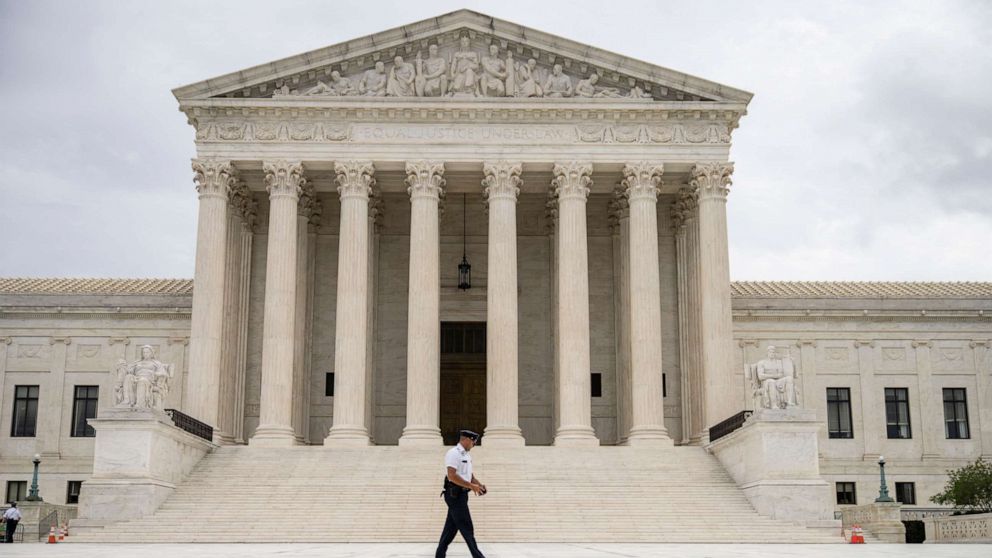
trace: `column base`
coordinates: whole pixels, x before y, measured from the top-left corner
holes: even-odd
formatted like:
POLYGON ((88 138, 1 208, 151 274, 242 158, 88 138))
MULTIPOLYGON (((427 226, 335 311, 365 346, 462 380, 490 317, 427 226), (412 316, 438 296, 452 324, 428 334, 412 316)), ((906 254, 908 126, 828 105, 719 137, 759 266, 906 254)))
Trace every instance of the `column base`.
POLYGON ((213 443, 220 445, 234 445, 238 444, 234 437, 226 433, 217 431, 215 429, 213 436, 213 443))
POLYGON ((512 426, 504 426, 502 427, 487 427, 484 432, 483 437, 483 443, 488 447, 497 447, 501 448, 518 447, 525 447, 525 441, 520 428, 512 426))
POLYGON ((439 428, 432 426, 407 426, 404 430, 398 442, 398 446, 413 447, 435 447, 443 445, 443 440, 441 436, 439 428))
POLYGON ((572 426, 570 427, 559 427, 554 440, 553 445, 557 447, 598 447, 601 443, 595 435, 595 431, 591 427, 579 426, 572 426))
POLYGON ((367 430, 362 426, 336 426, 331 428, 324 442, 324 447, 367 447, 372 445, 367 430))
POLYGON ((292 447, 298 445, 293 428, 289 426, 271 425, 262 425, 257 428, 255 433, 249 441, 249 446, 256 447, 292 447))
POLYGON ((636 427, 631 430, 630 434, 625 444, 632 447, 650 447, 654 448, 667 447, 674 447, 674 442, 668 435, 666 429, 659 427, 636 427))

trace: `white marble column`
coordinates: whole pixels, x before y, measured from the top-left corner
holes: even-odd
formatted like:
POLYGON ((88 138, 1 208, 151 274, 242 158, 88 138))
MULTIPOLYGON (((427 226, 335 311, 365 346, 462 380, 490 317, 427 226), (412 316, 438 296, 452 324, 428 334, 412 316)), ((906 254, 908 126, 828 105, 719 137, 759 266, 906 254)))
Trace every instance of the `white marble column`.
POLYGON ((518 414, 518 313, 517 248, 516 209, 520 186, 521 163, 501 162, 484 163, 484 195, 488 203, 488 220, 487 345, 487 423, 485 434, 487 446, 504 447, 519 447, 524 445, 518 414))
POLYGON ((630 361, 631 349, 630 326, 630 295, 629 288, 630 266, 630 234, 629 205, 623 186, 619 183, 614 191, 614 198, 611 204, 611 221, 613 225, 614 247, 614 278, 615 282, 614 297, 615 306, 617 403, 618 444, 625 445, 630 432, 632 397, 630 378, 630 361))
POLYGON ((439 204, 444 185, 444 164, 439 161, 418 161, 406 163, 408 191, 411 197, 410 260, 408 305, 407 380, 407 423, 399 440, 399 445, 424 446, 439 446, 442 442, 439 426, 440 358, 440 333, 439 204))
POLYGON ((705 390, 705 429, 712 426, 742 410, 740 408, 733 354, 733 337, 726 210, 726 203, 733 167, 732 163, 703 163, 692 167, 690 186, 694 188, 697 195, 699 226, 698 242, 700 250, 699 275, 701 371, 704 378, 705 390))
POLYGON ((378 279, 379 229, 383 215, 383 206, 381 198, 374 189, 370 195, 369 208, 368 240, 369 246, 368 283, 368 301, 369 315, 366 340, 366 402, 365 425, 369 435, 371 444, 375 443, 374 427, 376 398, 375 397, 377 320, 377 305, 378 279))
POLYGON ((192 303, 190 361, 187 389, 189 394, 186 410, 191 416, 214 427, 219 427, 220 380, 222 365, 222 346, 224 309, 228 195, 236 180, 236 170, 229 161, 209 159, 193 159, 192 167, 199 197, 199 208, 194 278, 195 286, 192 303))
POLYGON ((630 214, 630 253, 637 256, 631 259, 629 283, 631 306, 631 360, 632 414, 631 430, 627 442, 633 446, 671 446, 672 442, 664 423, 660 278, 658 246, 657 205, 658 189, 661 183, 662 165, 649 162, 639 162, 624 165, 623 173, 630 214))
POLYGON ((249 191, 246 196, 240 198, 239 209, 242 213, 241 232, 241 241, 238 248, 241 252, 239 275, 239 288, 240 300, 238 316, 238 333, 237 342, 238 350, 235 367, 234 398, 234 426, 233 433, 236 443, 241 444, 246 442, 244 429, 245 413, 245 395, 247 368, 247 343, 252 260, 252 248, 257 208, 257 203, 249 191))
POLYGON ((250 445, 277 447, 293 446, 296 442, 292 416, 293 408, 294 349, 297 276, 297 207, 302 185, 305 181, 303 174, 303 165, 298 161, 263 161, 266 185, 270 199, 264 303, 260 411, 260 423, 251 440, 250 445))
POLYGON ((691 431, 690 443, 697 444, 709 439, 705 415, 706 403, 706 383, 702 368, 702 344, 701 315, 702 311, 701 298, 701 286, 698 204, 696 194, 689 189, 687 193, 688 219, 686 237, 686 242, 688 255, 687 270, 689 295, 688 300, 688 311, 690 366, 692 382, 694 389, 690 400, 694 426, 691 431))
POLYGON ((375 183, 373 163, 369 161, 336 162, 335 168, 341 203, 338 261, 337 300, 335 335, 335 380, 333 424, 324 442, 325 446, 366 446, 370 444, 369 432, 366 425, 368 337, 369 313, 369 198, 375 183))
POLYGON ((556 432, 560 422, 560 403, 558 390, 560 373, 560 358, 558 344, 559 333, 557 308, 558 304, 558 289, 557 285, 558 269, 558 201, 555 189, 551 186, 548 193, 548 198, 545 205, 545 214, 547 221, 547 227, 549 244, 550 298, 548 310, 551 315, 551 328, 550 349, 552 357, 553 378, 552 393, 552 433, 556 432))
POLYGON ((298 444, 303 445, 308 442, 309 433, 306 425, 309 417, 309 399, 304 395, 310 380, 307 365, 307 353, 309 349, 306 336, 309 310, 308 303, 308 295, 310 283, 309 240, 310 218, 317 203, 312 183, 302 183, 297 209, 296 232, 297 237, 296 252, 296 280, 294 326, 293 407, 293 426, 295 439, 298 444))
POLYGON ((219 386, 218 422, 214 429, 214 442, 223 445, 229 445, 235 443, 233 432, 234 428, 234 384, 236 380, 236 363, 238 355, 238 315, 241 298, 239 290, 240 286, 240 259, 243 255, 240 249, 242 231, 241 219, 236 206, 236 199, 242 195, 240 189, 246 187, 242 182, 231 187, 227 216, 227 235, 225 253, 225 287, 223 311, 222 362, 219 386))
MULTIPOLYGON (((942 392, 933 381, 932 348, 932 342, 927 339, 912 340, 911 344, 915 351, 916 374, 918 383, 919 403, 922 420, 917 420, 917 425, 912 425, 913 434, 921 439, 923 460, 942 459, 941 441, 944 437, 943 422, 938 418, 943 416, 943 403, 942 392)), ((869 394, 862 391, 861 398, 870 402, 873 394, 869 394)), ((884 385, 879 390, 884 401, 884 385)), ((886 427, 885 419, 883 418, 882 428, 886 427)))
POLYGON ((687 210, 681 190, 678 197, 671 207, 670 211, 676 249, 677 287, 679 354, 682 424, 682 444, 689 444, 694 424, 692 402, 695 386, 692 378, 691 353, 689 346, 691 334, 689 323, 689 282, 688 273, 687 210))
POLYGON ((592 164, 569 162, 554 165, 552 185, 556 192, 558 200, 558 254, 557 293, 559 376, 558 380, 559 418, 554 444, 560 446, 597 446, 599 442, 591 425, 591 374, 587 228, 586 223, 586 203, 592 181, 592 164))

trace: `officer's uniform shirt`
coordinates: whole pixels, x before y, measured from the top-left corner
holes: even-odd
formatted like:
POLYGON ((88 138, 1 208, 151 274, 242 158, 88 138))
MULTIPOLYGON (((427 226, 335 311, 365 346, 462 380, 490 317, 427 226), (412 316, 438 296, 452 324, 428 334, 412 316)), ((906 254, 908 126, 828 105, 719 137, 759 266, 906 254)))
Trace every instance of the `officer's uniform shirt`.
POLYGON ((471 483, 473 473, 472 470, 472 459, 469 453, 459 443, 448 451, 445 456, 445 477, 447 474, 447 468, 450 467, 455 469, 458 476, 468 483, 471 483))
POLYGON ((18 508, 12 507, 5 511, 3 518, 6 520, 11 520, 20 521, 22 518, 21 514, 18 508))

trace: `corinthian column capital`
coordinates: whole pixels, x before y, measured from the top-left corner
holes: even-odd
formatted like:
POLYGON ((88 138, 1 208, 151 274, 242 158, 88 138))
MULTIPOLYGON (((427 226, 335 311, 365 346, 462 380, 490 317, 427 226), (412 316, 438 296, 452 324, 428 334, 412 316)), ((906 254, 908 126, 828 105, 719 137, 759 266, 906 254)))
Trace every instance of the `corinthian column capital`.
POLYGON ((376 182, 374 176, 375 169, 372 161, 364 161, 350 160, 335 163, 337 190, 342 199, 353 197, 368 199, 376 182))
POLYGON ((408 193, 412 198, 427 197, 439 200, 442 196, 445 183, 444 174, 444 165, 443 161, 424 160, 407 162, 406 166, 408 193))
POLYGON ((678 191, 678 195, 675 202, 673 202, 671 208, 672 228, 674 232, 679 233, 683 231, 688 221, 692 220, 696 205, 696 194, 689 188, 682 188, 678 191))
POLYGON ((631 200, 646 199, 656 201, 663 171, 663 165, 644 161, 626 164, 623 168, 622 173, 624 178, 621 183, 626 192, 626 196, 631 200))
POLYGON ((733 163, 707 163, 697 164, 692 167, 691 173, 690 187, 694 189, 699 197, 712 197, 717 196, 725 198, 729 192, 729 187, 731 183, 731 175, 734 169, 733 163))
POLYGON ((522 164, 518 162, 498 161, 494 162, 486 162, 483 167, 484 177, 482 184, 486 200, 490 201, 494 199, 508 199, 516 201, 519 194, 521 182, 522 164))
POLYGON ((197 191, 201 197, 207 197, 218 196, 226 199, 230 191, 235 185, 237 181, 237 170, 230 161, 213 159, 192 159, 192 168, 197 191))
POLYGON ((277 161, 263 161, 264 181, 271 198, 287 196, 298 200, 305 182, 303 162, 297 161, 277 160, 277 161))
POLYGON ((572 161, 563 163, 555 164, 553 168, 553 174, 552 187, 559 200, 575 198, 587 199, 592 183, 591 175, 593 171, 593 164, 572 161))

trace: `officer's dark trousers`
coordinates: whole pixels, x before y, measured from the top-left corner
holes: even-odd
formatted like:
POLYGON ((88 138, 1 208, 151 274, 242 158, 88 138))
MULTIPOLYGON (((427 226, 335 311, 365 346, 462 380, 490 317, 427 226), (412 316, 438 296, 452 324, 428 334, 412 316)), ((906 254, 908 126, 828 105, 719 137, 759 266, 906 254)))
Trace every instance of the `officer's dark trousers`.
POLYGON ((7 520, 5 525, 6 529, 5 539, 4 543, 14 543, 14 535, 16 531, 19 521, 15 520, 7 520))
POLYGON ((440 538, 438 547, 435 554, 435 558, 445 558, 447 549, 455 537, 457 532, 460 532, 473 558, 485 558, 477 546, 474 535, 474 529, 468 506, 468 492, 462 492, 456 496, 449 496, 446 492, 444 498, 448 508, 447 518, 440 538))

